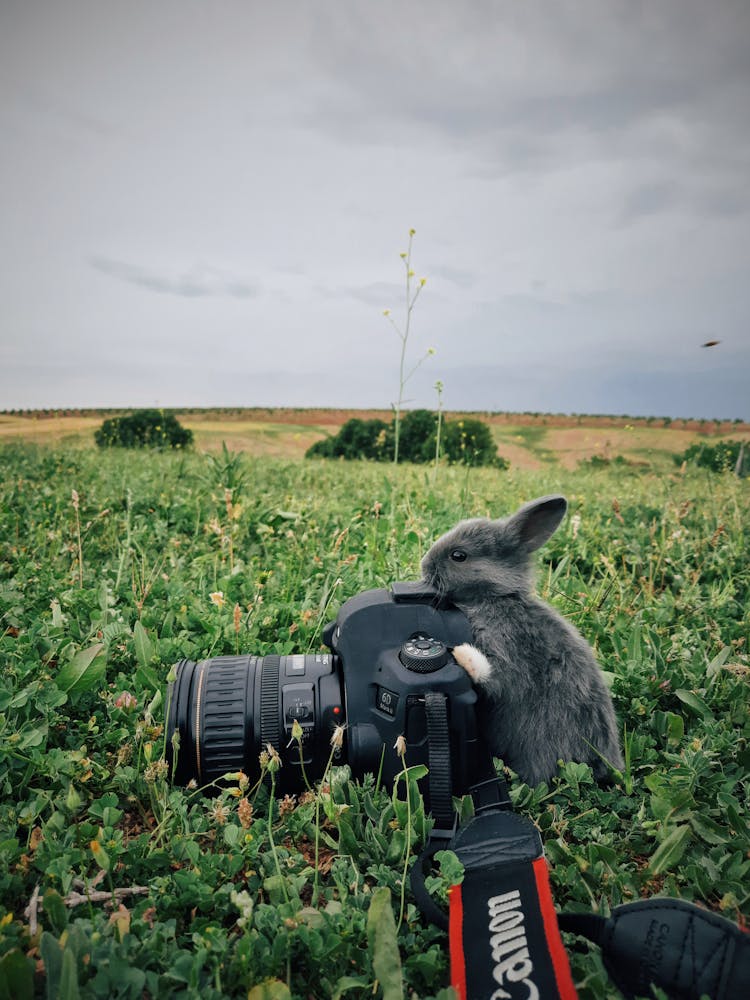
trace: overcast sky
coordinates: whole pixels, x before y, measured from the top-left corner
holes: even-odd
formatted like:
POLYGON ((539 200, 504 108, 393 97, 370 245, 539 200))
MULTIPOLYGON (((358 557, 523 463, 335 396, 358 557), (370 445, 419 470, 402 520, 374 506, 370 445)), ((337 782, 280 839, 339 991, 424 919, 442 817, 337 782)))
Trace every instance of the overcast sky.
POLYGON ((403 321, 403 252, 414 227, 413 268, 428 280, 412 313, 411 362, 435 349, 406 387, 410 405, 435 405, 438 379, 448 408, 750 418, 750 2, 726 0, 493 0, 382 2, 375 0, 126 0, 0 0, 0 408, 83 406, 389 406, 398 396, 399 343, 382 310, 403 321))

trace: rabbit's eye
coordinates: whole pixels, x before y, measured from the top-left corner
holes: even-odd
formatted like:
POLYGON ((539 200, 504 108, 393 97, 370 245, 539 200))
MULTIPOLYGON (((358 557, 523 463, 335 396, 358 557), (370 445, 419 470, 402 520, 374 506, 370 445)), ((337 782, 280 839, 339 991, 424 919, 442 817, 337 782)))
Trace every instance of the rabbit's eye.
POLYGON ((458 562, 464 562, 467 558, 467 554, 465 550, 461 549, 455 549, 450 552, 450 557, 453 561, 458 562))

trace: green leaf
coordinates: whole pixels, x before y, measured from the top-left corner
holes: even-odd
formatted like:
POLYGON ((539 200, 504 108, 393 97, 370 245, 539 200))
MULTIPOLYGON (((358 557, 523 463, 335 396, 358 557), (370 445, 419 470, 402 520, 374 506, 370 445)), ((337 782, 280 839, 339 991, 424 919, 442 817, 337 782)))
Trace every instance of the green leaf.
POLYGON ((51 928, 58 936, 62 934, 68 925, 68 912, 62 897, 54 889, 49 889, 44 893, 43 900, 44 912, 51 928))
POLYGON ((102 639, 104 643, 109 649, 116 641, 124 636, 130 636, 130 628, 124 622, 116 621, 108 623, 102 630, 102 639))
POLYGON ((33 966, 23 953, 18 949, 13 949, 5 954, 0 961, 0 995, 15 1000, 32 1000, 34 994, 33 973, 33 966))
POLYGON ((712 679, 720 670, 728 658, 731 651, 731 646, 724 646, 719 653, 708 665, 706 669, 706 674, 708 678, 712 679))
POLYGON ((285 883, 282 877, 276 874, 264 878, 263 885, 264 891, 268 894, 271 905, 278 905, 285 901, 286 895, 285 883))
POLYGON ((697 715, 704 719, 713 719, 713 713, 706 703, 694 692, 684 689, 677 689, 675 692, 676 696, 685 704, 697 715))
POLYGON ((671 869, 681 859, 691 835, 690 825, 682 825, 673 828, 654 853, 649 864, 649 869, 653 875, 660 874, 671 869))
POLYGON ((633 622, 628 640, 627 649, 627 660, 630 662, 639 663, 643 660, 641 637, 641 630, 642 626, 640 620, 633 622))
POLYGON ((682 715, 670 711, 664 712, 660 711, 656 711, 653 716, 654 726, 657 732, 662 739, 666 739, 669 745, 674 747, 679 745, 684 737, 685 727, 684 719, 682 715))
POLYGON ((247 995, 247 1000, 291 1000, 291 994, 286 984, 280 980, 274 979, 257 985, 251 988, 247 995))
POLYGON ((55 678, 55 683, 60 689, 69 693, 80 692, 92 689, 100 684, 104 677, 106 665, 106 657, 102 655, 104 648, 103 644, 99 642, 88 648, 77 652, 72 659, 59 670, 55 678))
MULTIPOLYGON (((423 779, 428 773, 427 765, 421 764, 410 765, 406 770, 406 772, 410 781, 423 779)), ((396 785, 399 781, 404 778, 404 771, 401 771, 396 774, 395 781, 396 785)))
POLYGON ((150 664, 154 655, 153 645, 147 631, 140 621, 136 621, 133 630, 135 650, 138 666, 136 677, 143 683, 156 691, 160 690, 160 681, 150 664))
POLYGON ((438 863, 441 874, 448 884, 453 885, 459 884, 463 882, 465 872, 464 867, 455 853, 450 850, 436 851, 435 859, 438 863))
POLYGON ((749 831, 747 822, 742 813, 742 807, 736 797, 725 791, 719 791, 717 795, 717 802, 724 811, 735 834, 743 836, 747 836, 749 831))
POLYGON ((356 988, 363 989, 370 985, 367 979, 363 977, 343 976, 337 982, 332 996, 332 1000, 340 1000, 343 994, 349 990, 356 988))
POLYGON ((352 817, 346 812, 339 814, 336 821, 339 833, 339 840, 338 849, 340 854, 347 854, 355 857, 359 855, 360 845, 356 833, 352 827, 352 817))
POLYGON ((62 951, 56 938, 51 933, 43 931, 40 941, 40 952, 44 964, 46 983, 46 992, 47 1000, 55 1000, 58 995, 58 989, 62 968, 62 951))
POLYGON ((690 824, 697 835, 706 842, 713 845, 720 845, 728 843, 731 838, 728 831, 717 823, 708 817, 693 813, 690 818, 690 824))
POLYGON ((680 744, 684 736, 685 729, 683 717, 676 713, 667 712, 667 735, 668 741, 672 746, 676 746, 680 744))
POLYGON ((140 621, 136 620, 133 630, 136 658, 140 666, 145 668, 149 667, 153 654, 153 647, 147 631, 140 621))
POLYGON ((403 990, 400 954, 398 948, 395 921, 391 905, 391 893, 387 887, 379 887, 373 894, 368 911, 367 926, 368 949, 375 975, 381 985, 383 1000, 403 1000, 403 990))
POLYGON ((46 738, 48 733, 48 726, 44 724, 36 727, 32 726, 25 726, 19 735, 20 737, 17 747, 23 750, 40 746, 46 738))
POLYGON ((229 824, 224 827, 223 834, 226 845, 231 848, 236 847, 240 839, 240 828, 234 824, 229 824))
POLYGON ((79 1000, 80 996, 78 985, 78 974, 75 956, 70 948, 65 948, 63 952, 62 961, 62 969, 60 979, 58 996, 60 1000, 79 1000))

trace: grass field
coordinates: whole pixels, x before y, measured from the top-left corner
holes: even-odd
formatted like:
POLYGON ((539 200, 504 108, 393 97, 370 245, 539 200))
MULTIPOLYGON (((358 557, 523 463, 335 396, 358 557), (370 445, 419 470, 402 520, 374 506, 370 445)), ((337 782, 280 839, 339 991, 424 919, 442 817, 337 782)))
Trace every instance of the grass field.
MULTIPOLYGON (((524 423, 496 425, 499 441, 517 437, 537 466, 495 470, 438 469, 302 461, 265 454, 202 454, 201 445, 224 434, 225 422, 195 419, 199 449, 183 455, 95 451, 86 441, 98 419, 73 431, 67 424, 0 447, 0 995, 17 997, 364 998, 449 998, 446 937, 422 919, 402 877, 428 826, 413 784, 407 810, 403 780, 395 791, 340 767, 315 776, 309 794, 288 800, 267 783, 255 788, 260 765, 248 761, 249 786, 237 778, 216 798, 170 786, 163 766, 165 689, 170 666, 182 657, 319 650, 321 628, 348 596, 418 574, 420 557, 434 538, 464 516, 505 514, 533 496, 560 491, 571 501, 569 516, 540 556, 539 591, 584 632, 611 683, 628 764, 613 786, 599 789, 585 765, 565 764, 553 784, 531 788, 512 780, 514 807, 537 824, 544 840, 557 907, 602 912, 622 902, 660 893, 690 899, 741 923, 750 918, 750 699, 749 483, 727 475, 679 469, 672 462, 576 471, 566 465, 581 443, 559 444, 566 427, 523 432, 524 423)), ((569 952, 581 1000, 618 997, 595 947, 569 952)), ((318 416, 283 425, 267 418, 230 441, 318 434, 328 427, 318 416)), ((626 428, 599 427, 615 455, 624 449, 626 428)), ((434 896, 445 902, 450 865, 430 882, 434 896)), ((647 427, 642 432, 680 434, 680 429, 647 427)))

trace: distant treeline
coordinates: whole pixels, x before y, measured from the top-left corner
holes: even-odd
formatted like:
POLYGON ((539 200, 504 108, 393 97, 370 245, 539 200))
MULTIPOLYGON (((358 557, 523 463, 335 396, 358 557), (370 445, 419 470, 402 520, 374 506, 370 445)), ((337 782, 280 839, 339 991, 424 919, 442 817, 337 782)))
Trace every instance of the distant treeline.
MULTIPOLYGON (((482 410, 478 411, 446 411, 446 419, 458 419, 465 417, 506 423, 529 422, 544 424, 579 425, 590 422, 609 426, 624 423, 652 426, 675 427, 706 433, 723 433, 730 429, 750 429, 750 423, 738 418, 711 418, 572 413, 549 413, 538 411, 522 411, 482 410)), ((216 415, 229 418, 256 417, 289 414, 326 414, 356 417, 360 413, 380 419, 390 411, 370 408, 358 410, 346 407, 218 407, 159 407, 159 412, 180 416, 207 416, 216 415)), ((84 417, 105 417, 131 414, 138 411, 138 407, 87 408, 67 407, 63 408, 22 408, 0 409, 0 416, 12 416, 37 419, 84 417)))

